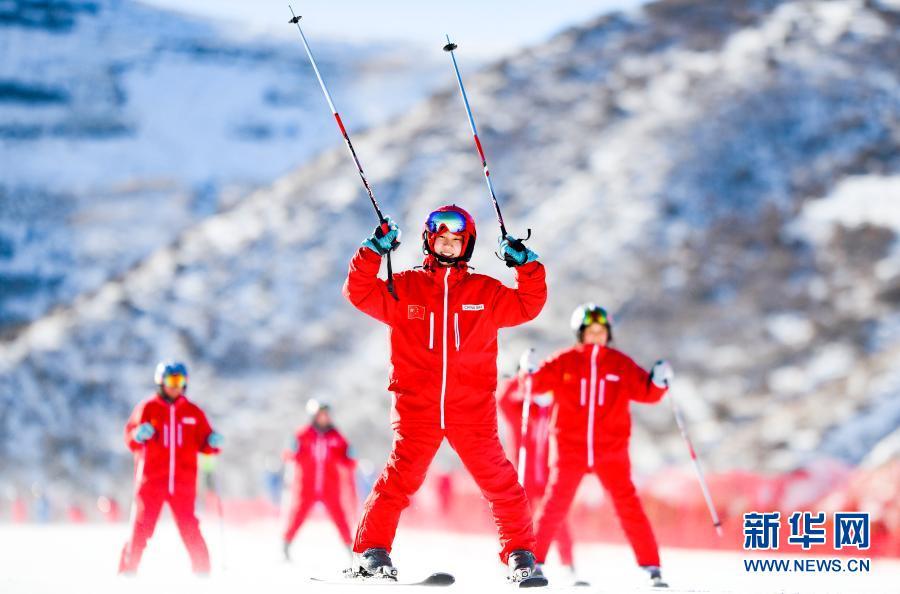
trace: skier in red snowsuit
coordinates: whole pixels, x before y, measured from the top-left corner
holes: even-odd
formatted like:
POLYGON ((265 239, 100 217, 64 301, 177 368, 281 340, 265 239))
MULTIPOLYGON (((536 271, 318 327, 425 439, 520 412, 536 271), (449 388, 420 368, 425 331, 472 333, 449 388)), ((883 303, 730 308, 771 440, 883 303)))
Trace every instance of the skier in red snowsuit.
POLYGON ((662 585, 658 546, 631 479, 628 445, 631 425, 629 402, 655 403, 664 396, 672 375, 671 367, 664 361, 657 362, 649 374, 623 353, 607 346, 612 337, 612 326, 606 310, 594 304, 584 304, 575 309, 570 323, 580 343, 563 351, 544 362, 531 377, 533 393, 552 392, 554 424, 551 431, 557 458, 552 465, 547 489, 536 514, 535 525, 537 544, 535 554, 539 564, 543 563, 550 545, 568 511, 583 476, 589 473, 597 475, 611 499, 618 518, 635 554, 638 564, 649 572, 655 585, 662 585))
MULTIPOLYGON (((549 479, 549 444, 551 421, 551 407, 552 397, 548 394, 526 394, 527 377, 520 375, 503 382, 498 390, 498 405, 502 416, 506 423, 509 437, 508 458, 515 463, 519 474, 519 480, 525 490, 534 511, 544 495, 549 479), (526 425, 523 441, 522 425, 526 425), (528 405, 527 413, 523 414, 526 404, 528 405)), ((554 538, 561 562, 569 571, 574 579, 575 572, 574 567, 573 543, 568 522, 564 517, 554 538)), ((520 374, 529 374, 529 368, 520 366, 520 374)))
POLYGON ((217 454, 223 440, 221 435, 213 431, 203 411, 183 395, 187 387, 188 373, 185 364, 174 362, 163 362, 157 366, 154 378, 159 391, 136 406, 125 427, 125 442, 135 455, 135 490, 131 521, 131 535, 121 552, 119 573, 132 574, 137 571, 146 543, 152 535, 164 503, 168 503, 190 557, 193 571, 197 574, 208 574, 210 570, 209 554, 194 510, 196 494, 198 453, 217 454))
POLYGON ((295 464, 292 492, 292 502, 283 539, 283 549, 285 560, 290 560, 289 549, 294 538, 313 506, 319 501, 323 504, 339 532, 341 538, 349 550, 352 542, 346 511, 343 505, 341 482, 348 481, 351 494, 355 496, 355 487, 352 474, 357 462, 350 457, 348 443, 332 424, 329 406, 312 399, 306 404, 313 421, 297 431, 292 451, 286 457, 295 464))
POLYGON ((476 237, 475 220, 461 208, 451 204, 429 214, 423 235, 424 266, 394 275, 395 297, 389 293, 386 282, 377 277, 383 255, 399 246, 399 229, 390 219, 373 233, 352 259, 343 293, 357 308, 389 326, 392 370, 388 389, 393 393, 392 421, 395 442, 387 464, 368 497, 354 543, 354 573, 365 576, 372 575, 396 576, 389 555, 401 512, 424 481, 427 469, 445 436, 456 451, 489 502, 501 538, 501 560, 510 566, 510 580, 528 580, 534 568, 533 553, 534 542, 529 503, 513 467, 505 456, 498 435, 495 393, 497 378, 497 333, 500 328, 518 325, 537 317, 546 300, 545 272, 536 255, 515 238, 508 235, 499 246, 509 266, 515 267, 518 289, 508 288, 494 278, 470 272, 467 263, 473 253, 476 237))

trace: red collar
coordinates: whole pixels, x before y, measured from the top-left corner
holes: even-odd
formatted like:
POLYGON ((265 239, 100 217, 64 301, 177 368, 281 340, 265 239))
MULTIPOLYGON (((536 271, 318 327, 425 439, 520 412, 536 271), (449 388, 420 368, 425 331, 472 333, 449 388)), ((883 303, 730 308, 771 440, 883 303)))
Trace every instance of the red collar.
MULTIPOLYGON (((595 345, 591 344, 583 343, 579 343, 575 348, 576 352, 584 354, 585 353, 591 353, 595 345)), ((604 346, 599 346, 599 353, 601 354, 610 347, 604 346)))
POLYGON ((181 402, 186 400, 185 396, 183 395, 180 396, 173 401, 168 400, 165 396, 157 392, 156 395, 157 399, 166 405, 179 405, 181 402))
POLYGON ((466 262, 462 261, 451 267, 447 267, 439 265, 435 257, 427 254, 423 262, 423 269, 427 272, 437 281, 443 281, 444 275, 444 270, 449 270, 449 280, 453 282, 460 280, 469 274, 468 265, 466 262))

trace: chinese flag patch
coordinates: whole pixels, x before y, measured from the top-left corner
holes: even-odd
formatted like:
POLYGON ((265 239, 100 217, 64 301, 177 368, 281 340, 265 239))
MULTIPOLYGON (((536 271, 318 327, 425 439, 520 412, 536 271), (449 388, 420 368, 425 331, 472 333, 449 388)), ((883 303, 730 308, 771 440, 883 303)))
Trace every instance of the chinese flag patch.
POLYGON ((408 320, 417 319, 424 320, 425 314, 425 310, 424 306, 418 305, 408 305, 408 320))

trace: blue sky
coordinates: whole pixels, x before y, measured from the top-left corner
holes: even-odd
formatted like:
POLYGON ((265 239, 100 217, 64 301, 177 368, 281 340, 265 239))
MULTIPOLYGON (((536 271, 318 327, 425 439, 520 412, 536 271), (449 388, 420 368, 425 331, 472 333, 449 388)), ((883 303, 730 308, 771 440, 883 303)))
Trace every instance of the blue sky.
POLYGON ((341 41, 377 41, 401 39, 424 45, 439 44, 446 32, 470 50, 486 57, 493 57, 510 52, 519 47, 539 42, 567 26, 585 21, 601 13, 617 9, 628 9, 643 4, 645 0, 502 0, 456 0, 439 2, 421 0, 140 0, 146 4, 228 20, 249 32, 262 32, 280 35, 297 35, 285 24, 290 15, 287 4, 291 2, 296 12, 304 16, 304 31, 310 37, 341 41))

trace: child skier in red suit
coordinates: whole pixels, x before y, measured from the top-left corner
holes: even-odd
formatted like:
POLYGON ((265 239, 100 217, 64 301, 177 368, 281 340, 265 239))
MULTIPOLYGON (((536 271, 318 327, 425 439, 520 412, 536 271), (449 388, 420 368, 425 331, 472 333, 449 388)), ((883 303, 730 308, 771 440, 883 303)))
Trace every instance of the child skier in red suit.
POLYGON ((500 537, 500 559, 509 566, 511 581, 532 579, 534 542, 529 504, 524 490, 517 482, 516 471, 505 456, 498 435, 495 394, 497 378, 497 335, 500 328, 518 325, 537 317, 546 300, 545 272, 536 255, 513 237, 506 236, 500 246, 508 265, 515 268, 518 287, 512 290, 493 278, 471 272, 467 265, 475 246, 476 230, 473 218, 463 209, 451 204, 429 214, 423 234, 424 267, 402 272, 394 276, 395 296, 378 276, 382 256, 399 246, 399 229, 390 219, 365 241, 352 260, 343 293, 357 308, 389 326, 392 370, 388 389, 393 393, 392 421, 395 441, 387 464, 366 502, 354 543, 354 575, 396 577, 389 555, 401 513, 424 480, 426 471, 444 438, 448 439, 488 500, 500 537))
POLYGON ((631 479, 628 447, 631 427, 630 402, 656 403, 666 392, 673 373, 667 361, 658 361, 649 374, 625 354, 607 346, 612 337, 612 325, 606 310, 594 304, 584 304, 575 309, 570 323, 578 339, 578 344, 557 354, 546 361, 531 376, 533 394, 552 393, 554 423, 551 431, 557 455, 551 469, 548 486, 537 512, 535 522, 537 545, 535 553, 538 565, 543 563, 550 545, 569 509, 582 478, 587 474, 595 474, 611 498, 615 511, 635 554, 638 564, 650 573, 653 585, 662 586, 658 546, 631 479))
POLYGON ((285 560, 290 560, 289 549, 294 538, 310 511, 317 502, 322 502, 349 551, 352 541, 348 521, 342 498, 342 483, 347 482, 355 501, 355 487, 352 474, 357 462, 350 457, 348 443, 332 424, 329 406, 311 399, 306 406, 312 422, 296 431, 293 450, 286 455, 295 465, 292 493, 292 502, 283 539, 283 549, 285 560))
POLYGON ((187 387, 188 373, 185 364, 176 362, 163 362, 157 366, 154 378, 158 392, 137 405, 125 426, 125 442, 135 455, 135 491, 131 523, 131 534, 120 555, 119 574, 134 574, 137 570, 146 544, 153 533, 163 505, 169 505, 181 536, 190 556, 193 571, 198 574, 208 574, 210 570, 209 554, 195 512, 198 453, 217 454, 223 440, 221 435, 213 431, 203 411, 184 396, 187 387))

